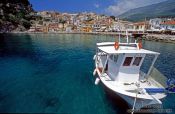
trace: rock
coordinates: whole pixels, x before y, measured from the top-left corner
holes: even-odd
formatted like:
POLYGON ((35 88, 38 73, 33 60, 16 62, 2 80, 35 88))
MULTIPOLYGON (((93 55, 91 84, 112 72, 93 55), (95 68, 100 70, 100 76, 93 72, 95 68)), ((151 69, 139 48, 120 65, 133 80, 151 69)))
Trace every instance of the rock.
POLYGON ((29 28, 30 28, 31 24, 30 23, 31 17, 30 17, 30 13, 33 12, 32 6, 30 5, 29 0, 21 0, 23 1, 17 0, 19 1, 15 0, 1 0, 0 3, 0 32, 10 32, 14 30, 16 31, 20 30, 18 31, 24 31, 29 28), (26 15, 29 15, 29 16, 26 17, 26 15), (19 7, 20 9, 20 10, 18 9, 19 7), (21 21, 22 20, 24 21, 21 21))
POLYGON ((175 43, 175 35, 166 35, 162 34, 158 35, 159 34, 149 34, 145 37, 147 38, 144 38, 144 39, 152 41, 152 40, 155 41, 159 41, 166 42, 175 43))
POLYGON ((16 31, 20 31, 21 32, 26 31, 26 28, 24 26, 20 25, 14 30, 16 31))

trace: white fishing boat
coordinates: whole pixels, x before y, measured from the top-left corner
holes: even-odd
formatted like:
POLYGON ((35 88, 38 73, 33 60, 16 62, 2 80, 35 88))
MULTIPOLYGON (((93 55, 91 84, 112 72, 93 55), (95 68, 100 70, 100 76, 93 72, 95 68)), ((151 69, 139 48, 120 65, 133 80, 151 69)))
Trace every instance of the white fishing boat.
POLYGON ((157 104, 162 104, 161 98, 162 99, 167 96, 166 95, 165 91, 167 86, 165 82, 167 79, 155 68, 153 66, 160 53, 148 50, 142 48, 142 44, 137 42, 132 43, 128 41, 128 35, 127 38, 127 42, 125 43, 121 43, 119 38, 119 42, 105 42, 97 43, 96 46, 96 55, 94 55, 95 65, 95 69, 93 73, 95 75, 97 74, 98 76, 95 81, 96 86, 101 81, 108 89, 112 91, 119 96, 125 100, 132 108, 132 110, 139 110, 139 109, 150 105, 157 104), (140 70, 144 60, 148 55, 150 55, 154 56, 154 57, 147 73, 145 73, 140 70))

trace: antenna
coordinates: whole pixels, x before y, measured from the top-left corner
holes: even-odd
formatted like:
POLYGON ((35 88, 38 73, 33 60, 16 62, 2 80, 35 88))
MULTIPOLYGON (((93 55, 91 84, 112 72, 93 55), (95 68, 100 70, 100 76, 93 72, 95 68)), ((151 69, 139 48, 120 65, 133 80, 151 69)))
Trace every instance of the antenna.
POLYGON ((118 18, 118 24, 119 36, 119 44, 120 42, 121 35, 120 32, 121 34, 121 29, 119 21, 120 21, 118 18))
POLYGON ((145 34, 146 26, 146 18, 145 16, 144 28, 143 34, 144 32, 145 34))
POLYGON ((128 31, 126 29, 126 31, 127 43, 129 43, 129 40, 128 42, 129 38, 128 35, 128 31))
POLYGON ((120 44, 121 33, 120 35, 121 31, 120 29, 119 32, 119 42, 120 44))

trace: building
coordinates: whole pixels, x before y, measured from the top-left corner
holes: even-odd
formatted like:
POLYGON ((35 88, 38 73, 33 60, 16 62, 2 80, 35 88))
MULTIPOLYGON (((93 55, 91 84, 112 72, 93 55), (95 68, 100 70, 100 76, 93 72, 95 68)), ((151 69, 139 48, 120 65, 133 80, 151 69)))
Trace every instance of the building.
POLYGON ((66 32, 77 32, 77 26, 73 25, 68 25, 65 29, 66 32))
POLYGON ((113 31, 127 31, 125 30, 132 31, 133 29, 133 24, 131 22, 127 21, 118 20, 117 22, 113 22, 112 29, 113 27, 113 31))
POLYGON ((81 31, 84 32, 92 32, 93 31, 92 27, 94 23, 93 19, 92 21, 84 21, 81 25, 81 31))
POLYGON ((43 26, 43 31, 44 33, 48 33, 49 29, 48 31, 48 26, 43 26))
POLYGON ((59 24, 57 23, 50 23, 48 26, 48 31, 51 32, 58 32, 59 30, 59 24))
POLYGON ((36 31, 36 27, 33 26, 32 25, 28 31, 31 32, 35 32, 36 31))
POLYGON ((97 32, 100 31, 101 25, 99 22, 94 22, 93 26, 92 24, 93 32, 97 32))
POLYGON ((170 20, 168 21, 162 22, 160 25, 161 30, 168 30, 175 31, 175 20, 170 20))
POLYGON ((160 30, 160 26, 163 21, 163 19, 159 18, 153 18, 155 19, 150 19, 149 23, 150 27, 150 30, 154 31, 155 30, 160 30))
POLYGON ((146 32, 149 28, 150 30, 150 26, 148 22, 136 22, 138 23, 133 23, 133 27, 132 30, 136 32, 146 32))
POLYGON ((32 25, 28 31, 31 32, 43 32, 43 25, 35 24, 37 25, 32 25))

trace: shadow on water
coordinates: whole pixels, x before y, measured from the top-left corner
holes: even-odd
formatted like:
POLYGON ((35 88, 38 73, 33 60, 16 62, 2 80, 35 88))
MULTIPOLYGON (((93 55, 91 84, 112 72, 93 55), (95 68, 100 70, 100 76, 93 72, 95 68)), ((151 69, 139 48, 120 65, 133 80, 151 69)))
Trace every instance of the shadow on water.
POLYGON ((34 51, 31 38, 30 35, 25 34, 23 37, 19 37, 18 35, 8 34, 0 34, 0 55, 1 57, 6 56, 16 56, 27 57, 31 57, 31 55, 34 55, 34 51))
POLYGON ((102 86, 102 87, 104 90, 105 94, 105 98, 112 109, 115 110, 116 114, 128 114, 127 111, 129 108, 128 104, 119 96, 114 92, 108 89, 104 84, 100 83, 99 87, 100 86, 102 86))

